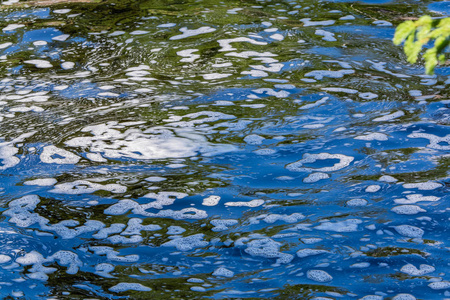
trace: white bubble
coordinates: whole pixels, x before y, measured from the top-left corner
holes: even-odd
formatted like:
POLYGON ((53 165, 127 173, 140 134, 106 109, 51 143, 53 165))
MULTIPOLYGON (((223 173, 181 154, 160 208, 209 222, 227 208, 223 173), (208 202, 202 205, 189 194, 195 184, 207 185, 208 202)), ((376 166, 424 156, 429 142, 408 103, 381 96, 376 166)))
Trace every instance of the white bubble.
POLYGON ((80 159, 80 157, 66 150, 58 148, 52 145, 43 148, 43 151, 40 156, 41 161, 45 163, 68 164, 77 164, 80 159), (56 159, 52 157, 57 156, 56 159), (63 157, 61 158, 58 157, 63 157))
POLYGON ((152 289, 143 285, 139 283, 120 283, 108 289, 110 290, 110 291, 118 293, 123 292, 130 290, 139 291, 151 291, 152 289))
POLYGON ((399 205, 401 206, 397 206, 391 209, 394 212, 398 214, 407 215, 412 215, 417 214, 422 212, 426 212, 427 211, 418 206, 414 205, 399 205))
POLYGON ((366 206, 368 202, 367 200, 363 199, 350 199, 352 200, 348 200, 346 203, 347 206, 355 206, 353 207, 360 206, 366 206))
POLYGON ((218 196, 212 195, 204 199, 203 200, 202 205, 209 206, 216 206, 219 202, 221 198, 220 196, 218 196))
POLYGON ((30 185, 45 186, 52 186, 57 183, 57 180, 54 178, 42 178, 33 180, 27 181, 26 181, 22 184, 26 185, 30 185))
POLYGON ((396 295, 396 296, 391 299, 393 300, 416 300, 416 299, 413 295, 409 294, 400 294, 396 295))
POLYGON ((180 28, 180 31, 184 33, 183 34, 170 37, 169 39, 172 40, 177 40, 187 38, 198 35, 203 34, 210 33, 215 31, 217 30, 213 28, 208 26, 204 26, 197 29, 191 30, 190 30, 186 27, 180 28))
POLYGON ((423 236, 424 232, 423 230, 417 227, 409 225, 400 225, 394 227, 397 232, 402 235, 407 237, 414 238, 420 238, 423 236))
POLYGON ((212 275, 214 276, 218 276, 230 278, 234 276, 234 272, 230 270, 223 267, 219 267, 214 271, 212 275))
POLYGON ((382 176, 378 179, 379 181, 391 183, 399 181, 397 179, 389 175, 384 175, 382 176))
POLYGON ((329 253, 329 251, 325 250, 318 249, 314 249, 306 248, 307 249, 302 249, 297 251, 296 253, 298 257, 303 258, 310 256, 318 255, 321 254, 325 253, 329 253))
POLYGON ((344 168, 350 165, 350 164, 354 159, 354 157, 348 156, 341 154, 331 154, 327 153, 313 154, 305 153, 302 159, 296 162, 287 165, 286 168, 291 171, 300 172, 310 172, 314 171, 319 172, 331 172, 339 170, 344 168), (325 160, 327 159, 338 159, 339 162, 330 167, 313 168, 307 167, 303 167, 304 164, 308 164, 316 162, 318 160, 325 160))
POLYGON ((204 234, 195 234, 190 236, 184 237, 179 237, 172 240, 163 244, 162 245, 162 246, 167 247, 175 247, 177 250, 182 251, 189 251, 199 247, 205 247, 209 245, 209 242, 203 240, 204 236, 204 234))
POLYGON ((370 193, 374 193, 380 190, 381 188, 381 186, 377 185, 372 185, 368 186, 365 190, 365 192, 370 193))
POLYGON ((437 188, 442 187, 442 184, 430 181, 426 182, 418 183, 409 183, 403 184, 403 187, 409 189, 418 188, 416 189, 423 190, 433 190, 437 188))
POLYGON ((413 265, 411 264, 406 264, 408 265, 404 265, 400 270, 402 272, 408 274, 412 276, 421 276, 435 271, 435 268, 432 266, 424 264, 419 265, 419 269, 413 265))
POLYGON ((314 183, 321 180, 330 178, 330 175, 326 174, 328 173, 317 172, 316 173, 312 173, 305 178, 303 180, 304 183, 314 183))
POLYGON ((67 194, 74 195, 79 194, 92 193, 99 190, 109 191, 113 193, 124 193, 128 189, 124 186, 117 184, 109 184, 103 185, 95 183, 90 182, 86 180, 76 180, 78 181, 63 183, 55 185, 54 189, 50 190, 51 193, 67 194))
POLYGON ((39 60, 37 59, 33 60, 27 60, 23 63, 32 64, 37 68, 51 68, 54 66, 49 62, 44 60, 39 60))
POLYGON ((440 281, 438 282, 433 282, 428 285, 431 288, 435 290, 446 289, 450 288, 450 282, 448 281, 440 281))
POLYGON ((370 263, 366 262, 360 262, 362 263, 357 263, 350 265, 350 268, 356 268, 360 269, 362 268, 366 268, 370 266, 370 263))
POLYGON ((226 201, 225 206, 242 207, 257 207, 263 205, 265 201, 261 199, 256 199, 246 202, 241 201, 235 202, 227 202, 226 201))
POLYGON ((307 278, 308 278, 314 281, 323 283, 331 281, 333 278, 331 275, 326 272, 322 270, 309 270, 307 273, 307 278))

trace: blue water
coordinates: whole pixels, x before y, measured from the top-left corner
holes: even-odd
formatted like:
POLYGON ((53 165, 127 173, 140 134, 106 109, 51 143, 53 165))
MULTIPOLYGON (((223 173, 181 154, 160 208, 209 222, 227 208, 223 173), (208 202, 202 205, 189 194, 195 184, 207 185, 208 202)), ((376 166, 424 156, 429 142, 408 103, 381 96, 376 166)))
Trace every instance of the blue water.
POLYGON ((446 2, 340 1, 270 1, 218 3, 206 0, 194 2, 172 1, 162 5, 156 1, 141 1, 138 5, 76 4, 63 4, 46 8, 21 8, 13 4, 0 6, 4 20, 0 34, 0 229, 0 294, 2 299, 308 299, 444 299, 450 296, 448 222, 450 129, 449 66, 440 66, 433 76, 424 75, 423 65, 409 65, 400 50, 390 40, 401 19, 435 10, 446 2))

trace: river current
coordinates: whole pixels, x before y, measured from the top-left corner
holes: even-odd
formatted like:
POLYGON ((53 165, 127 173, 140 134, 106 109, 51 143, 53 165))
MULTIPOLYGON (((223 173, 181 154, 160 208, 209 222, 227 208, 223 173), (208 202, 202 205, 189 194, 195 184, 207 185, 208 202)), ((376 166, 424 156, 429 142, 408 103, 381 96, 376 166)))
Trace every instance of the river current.
POLYGON ((0 259, 0 298, 5 299, 328 299, 401 300, 450 298, 449 222, 450 106, 450 66, 437 67, 435 75, 425 75, 423 64, 409 65, 400 47, 391 44, 396 25, 427 13, 437 18, 450 15, 450 2, 370 0, 366 1, 258 0, 184 0, 26 1, 10 0, 0 3, 0 259))

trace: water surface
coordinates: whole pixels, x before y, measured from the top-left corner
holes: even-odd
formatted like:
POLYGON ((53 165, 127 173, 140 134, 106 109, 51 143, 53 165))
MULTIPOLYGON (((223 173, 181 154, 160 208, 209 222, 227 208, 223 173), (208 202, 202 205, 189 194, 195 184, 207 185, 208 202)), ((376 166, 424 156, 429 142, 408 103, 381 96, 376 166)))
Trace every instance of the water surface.
POLYGON ((400 49, 391 43, 396 24, 426 13, 439 17, 448 14, 446 2, 420 1, 225 1, 108 1, 101 3, 65 3, 45 6, 11 0, 0 5, 0 201, 1 205, 0 294, 5 299, 274 299, 443 299, 450 296, 448 221, 448 180, 450 140, 450 68, 443 66, 436 69, 436 75, 427 76, 421 64, 409 65, 400 49))

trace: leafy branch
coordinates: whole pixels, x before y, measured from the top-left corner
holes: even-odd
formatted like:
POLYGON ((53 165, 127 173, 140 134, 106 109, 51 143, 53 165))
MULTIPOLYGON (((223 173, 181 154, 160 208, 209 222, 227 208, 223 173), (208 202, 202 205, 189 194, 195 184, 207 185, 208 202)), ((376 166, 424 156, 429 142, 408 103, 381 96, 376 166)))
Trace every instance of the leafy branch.
POLYGON ((394 45, 399 45, 404 42, 403 48, 409 63, 415 64, 423 47, 431 41, 434 41, 434 45, 423 53, 423 57, 427 74, 433 74, 438 62, 444 63, 446 59, 446 53, 445 52, 450 43, 450 18, 445 18, 437 20, 433 20, 430 16, 423 16, 416 21, 408 21, 401 23, 397 28, 393 39, 394 45))

